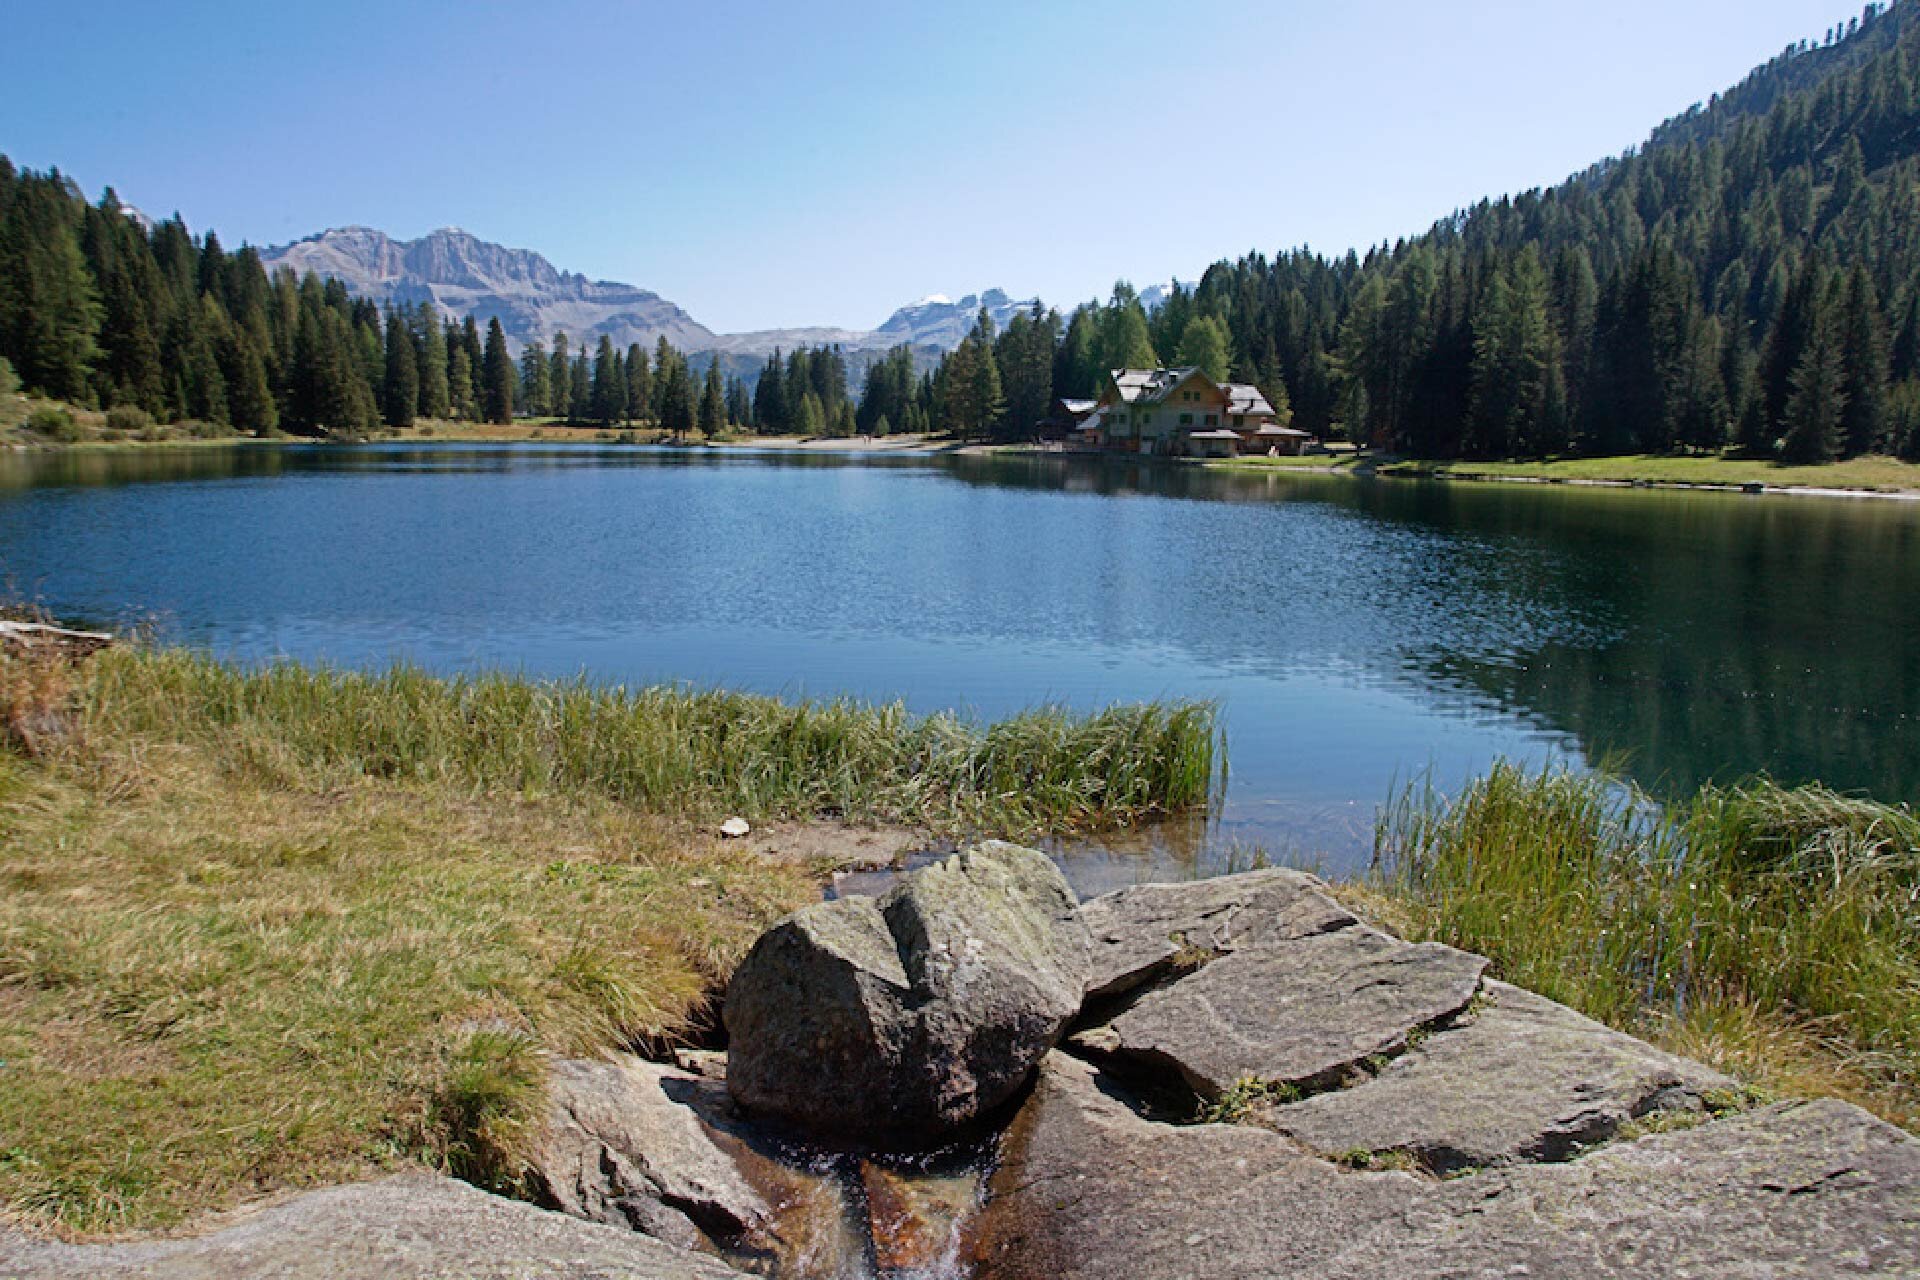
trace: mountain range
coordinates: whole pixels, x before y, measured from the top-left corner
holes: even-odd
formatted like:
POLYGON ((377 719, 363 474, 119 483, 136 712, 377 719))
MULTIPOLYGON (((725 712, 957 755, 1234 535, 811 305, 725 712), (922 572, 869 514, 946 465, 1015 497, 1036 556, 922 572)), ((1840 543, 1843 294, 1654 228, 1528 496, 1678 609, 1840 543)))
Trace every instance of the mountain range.
POLYGON ((414 240, 397 240, 372 228, 351 225, 260 252, 269 271, 285 265, 300 273, 337 278, 352 294, 386 304, 432 303, 445 316, 486 322, 497 317, 514 349, 564 330, 576 346, 593 347, 604 334, 619 348, 636 342, 649 347, 661 337, 688 354, 712 353, 733 371, 758 362, 776 349, 837 344, 852 358, 906 344, 926 363, 960 343, 983 305, 998 327, 1030 305, 997 288, 955 299, 936 294, 898 309, 874 330, 806 327, 718 335, 676 304, 645 288, 561 271, 540 253, 493 244, 457 228, 444 228, 414 240))

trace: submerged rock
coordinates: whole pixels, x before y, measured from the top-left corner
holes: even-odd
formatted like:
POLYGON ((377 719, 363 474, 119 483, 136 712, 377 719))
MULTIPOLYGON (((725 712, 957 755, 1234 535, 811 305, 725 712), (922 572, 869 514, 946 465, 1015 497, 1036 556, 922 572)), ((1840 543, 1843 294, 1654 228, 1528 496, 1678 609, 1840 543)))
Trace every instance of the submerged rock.
MULTIPOLYGON (((1300 932, 1280 929, 1144 995, 1106 1021, 1076 1033, 1074 1044, 1155 1067, 1171 1067, 1203 1098, 1218 1099, 1242 1079, 1301 1088, 1327 1086, 1372 1057, 1400 1052, 1415 1032, 1460 1013, 1475 996, 1487 960, 1436 943, 1409 944, 1346 918, 1346 926, 1300 932)), ((1338 908, 1325 913, 1313 907, 1314 893, 1291 905, 1313 919, 1338 920, 1338 908)))
POLYGON ((1088 935, 1066 881, 1044 853, 994 841, 917 871, 880 899, 848 898, 807 907, 761 936, 730 982, 724 1009, 729 1040, 728 1087, 744 1109, 832 1140, 911 1146, 936 1140, 1010 1099, 1079 1008, 1088 977, 1088 935))
POLYGON ((429 1174, 408 1174, 378 1181, 307 1192, 273 1206, 246 1213, 220 1229, 199 1237, 97 1245, 71 1245, 34 1239, 0 1224, 0 1276, 21 1280, 85 1277, 94 1280, 372 1280, 738 1280, 739 1273, 712 1257, 696 1254, 631 1231, 584 1221, 485 1193, 465 1183, 429 1174))
POLYGON ((1488 1004, 1464 1024, 1441 1031, 1384 1067, 1377 1077, 1350 1089, 1325 1093, 1268 1111, 1260 1121, 1328 1155, 1405 1153, 1435 1173, 1510 1163, 1561 1160, 1612 1136, 1628 1121, 1659 1112, 1704 1112, 1707 1096, 1736 1088, 1729 1078, 1587 1019, 1565 1007, 1505 983, 1487 983, 1488 1004))
POLYGON ((981 1280, 1262 1279, 1282 1275, 1345 1280, 1535 1275, 1563 1280, 1646 1280, 1651 1277, 1764 1276, 1774 1278, 1920 1274, 1920 1142, 1855 1108, 1835 1101, 1786 1105, 1606 1148, 1569 1163, 1521 1166, 1441 1182, 1402 1173, 1355 1173, 1307 1153, 1281 1135, 1242 1125, 1169 1125, 1143 1118, 1125 1089, 1092 1065, 1055 1053, 1007 1135, 978 1228, 976 1276, 981 1280))

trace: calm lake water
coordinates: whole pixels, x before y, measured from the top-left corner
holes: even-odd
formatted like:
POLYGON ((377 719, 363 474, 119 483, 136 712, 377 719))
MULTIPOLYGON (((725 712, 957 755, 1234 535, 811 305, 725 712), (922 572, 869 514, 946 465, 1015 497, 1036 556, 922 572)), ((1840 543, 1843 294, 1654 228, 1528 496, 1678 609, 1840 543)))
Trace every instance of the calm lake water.
POLYGON ((248 660, 283 655, 368 666, 403 658, 440 670, 493 668, 630 683, 676 681, 812 696, 847 694, 994 716, 1047 700, 1076 706, 1166 696, 1216 699, 1223 708, 1232 771, 1215 821, 1154 833, 1134 865, 1089 860, 1079 883, 1228 865, 1254 845, 1348 869, 1364 860, 1374 811, 1394 785, 1426 772, 1451 787, 1497 758, 1611 760, 1659 794, 1760 771, 1913 801, 1920 788, 1920 504, 1203 472, 1189 467, 1043 457, 852 457, 538 444, 198 449, 0 458, 0 575, 63 617, 112 622, 154 617, 168 636, 248 660))

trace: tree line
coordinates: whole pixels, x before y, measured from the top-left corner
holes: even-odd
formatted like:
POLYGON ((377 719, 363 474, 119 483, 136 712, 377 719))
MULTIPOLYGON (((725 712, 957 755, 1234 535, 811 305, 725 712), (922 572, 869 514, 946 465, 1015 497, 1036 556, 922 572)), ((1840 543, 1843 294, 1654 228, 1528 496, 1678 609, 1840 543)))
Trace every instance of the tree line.
POLYGON ((1062 317, 1036 305, 997 329, 984 310, 968 336, 926 373, 903 346, 870 365, 856 397, 838 348, 775 352, 752 381, 724 376, 714 355, 699 376, 671 346, 571 350, 564 334, 509 361, 503 333, 439 320, 428 306, 384 312, 333 282, 266 273, 251 248, 227 254, 211 233, 197 242, 176 219, 142 230, 111 194, 90 206, 60 174, 20 173, 0 158, 0 351, 30 389, 87 404, 134 404, 163 419, 196 418, 254 431, 359 432, 430 416, 509 418, 517 411, 604 425, 649 420, 668 430, 825 434, 943 431, 966 438, 1017 439, 1032 434, 1054 397, 1094 397, 1111 369, 1187 363, 1260 388, 1279 413, 1307 430, 1426 458, 1724 449, 1803 462, 1889 451, 1920 458, 1920 21, 1905 4, 1873 6, 1819 43, 1796 44, 1728 92, 1660 126, 1646 144, 1555 186, 1462 209, 1420 236, 1333 259, 1304 249, 1221 262, 1150 309, 1128 284, 1062 317))

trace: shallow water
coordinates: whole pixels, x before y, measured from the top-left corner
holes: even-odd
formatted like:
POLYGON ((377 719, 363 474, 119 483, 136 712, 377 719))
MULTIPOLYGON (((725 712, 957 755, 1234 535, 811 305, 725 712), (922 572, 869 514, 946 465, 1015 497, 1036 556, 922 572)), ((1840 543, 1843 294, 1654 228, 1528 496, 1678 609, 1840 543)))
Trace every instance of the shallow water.
POLYGON ((257 446, 0 458, 0 575, 62 616, 101 623, 155 617, 166 635, 241 658, 290 656, 364 665, 404 658, 441 670, 495 667, 625 682, 684 681, 795 695, 853 694, 993 716, 1046 700, 1087 708, 1122 698, 1200 697, 1221 703, 1232 767, 1214 819, 1059 851, 1080 890, 1247 865, 1259 847, 1341 871, 1365 858, 1374 810, 1394 786, 1424 772, 1451 786, 1498 757, 1612 759, 1658 792, 1758 771, 1915 801, 1920 789, 1920 504, 1227 473, 1102 459, 818 456, 580 446, 379 445, 362 448, 257 446))

